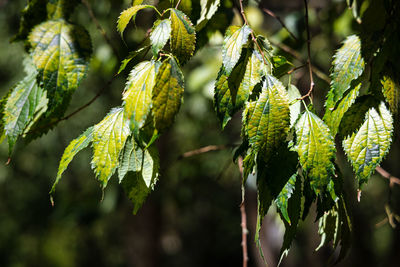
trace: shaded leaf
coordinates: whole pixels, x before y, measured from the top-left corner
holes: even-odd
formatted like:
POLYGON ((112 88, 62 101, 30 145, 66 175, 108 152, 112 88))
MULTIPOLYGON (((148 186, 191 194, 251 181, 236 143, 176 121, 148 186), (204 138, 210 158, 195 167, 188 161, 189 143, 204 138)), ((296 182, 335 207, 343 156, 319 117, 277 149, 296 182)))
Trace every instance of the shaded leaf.
POLYGON ((196 35, 195 30, 192 23, 188 17, 182 12, 176 9, 172 8, 170 12, 171 28, 172 28, 171 35, 170 44, 172 52, 177 58, 181 64, 183 64, 192 57, 195 49, 196 35))
POLYGON ((220 0, 200 0, 200 7, 201 11, 200 13, 200 17, 197 21, 196 30, 200 31, 213 16, 217 11, 220 5, 220 0))
POLYGON ((156 73, 158 69, 159 62, 153 61, 144 61, 135 66, 130 73, 125 88, 122 99, 125 101, 124 108, 126 117, 131 120, 131 128, 135 128, 135 131, 142 127, 150 111, 151 106, 152 92, 155 82, 156 73))
POLYGON ((134 21, 138 11, 139 11, 146 8, 151 8, 155 10, 158 14, 158 11, 154 6, 150 5, 135 5, 127 9, 122 12, 121 13, 118 19, 117 25, 117 29, 118 31, 121 35, 122 36, 125 29, 129 22, 132 20, 134 21))
POLYGON ((105 188, 108 181, 115 171, 118 166, 120 153, 124 145, 127 138, 130 134, 129 123, 124 117, 124 108, 113 108, 110 112, 102 121, 94 126, 93 133, 93 156, 91 164, 96 176, 101 183, 103 188, 105 188))
POLYGON ((382 85, 382 92, 386 100, 389 105, 390 110, 393 114, 397 114, 398 110, 398 107, 400 99, 400 88, 398 83, 394 81, 392 77, 388 76, 385 75, 381 81, 382 85))
POLYGON ((46 6, 48 19, 59 19, 61 18, 68 19, 69 17, 72 13, 74 9, 80 2, 80 0, 48 0, 46 6))
POLYGON ((223 65, 227 74, 230 74, 233 69, 239 60, 242 50, 243 45, 247 43, 249 35, 250 35, 251 31, 250 27, 246 25, 241 26, 243 27, 234 26, 230 26, 226 31, 222 47, 222 57, 223 65))
POLYGON ((69 164, 73 159, 77 153, 78 153, 83 149, 85 148, 92 142, 93 138, 93 127, 89 127, 88 129, 77 138, 71 141, 69 145, 65 149, 59 164, 57 175, 56 179, 51 189, 50 194, 54 193, 55 189, 61 178, 63 173, 67 168, 69 164))
POLYGON ((296 147, 299 157, 299 161, 303 169, 306 173, 310 180, 312 187, 316 193, 320 193, 328 184, 334 171, 333 161, 335 158, 335 146, 334 141, 326 124, 317 116, 308 110, 306 110, 300 118, 295 127, 297 138, 296 147))
POLYGON ((150 38, 152 46, 152 51, 154 56, 158 56, 158 52, 165 46, 170 37, 171 33, 171 22, 168 18, 163 20, 157 20, 154 24, 153 29, 150 35, 150 38))
POLYGON ((184 89, 184 79, 181 71, 174 58, 171 57, 164 61, 160 67, 156 77, 156 82, 153 91, 153 108, 152 110, 156 129, 160 132, 169 127, 172 123, 179 110, 182 101, 184 89))
POLYGON ((21 12, 21 16, 19 28, 18 33, 12 39, 12 41, 21 41, 26 39, 33 27, 47 19, 47 15, 46 4, 47 0, 30 0, 26 6, 21 12))
POLYGON ((300 100, 296 100, 302 97, 299 91, 296 86, 295 86, 291 84, 288 87, 289 104, 290 114, 290 128, 293 127, 299 116, 301 112, 301 104, 300 100))
POLYGON ((391 137, 393 130, 393 122, 392 115, 383 102, 379 106, 379 112, 374 108, 369 109, 365 116, 365 120, 359 130, 343 140, 343 147, 346 154, 353 167, 360 186, 367 181, 375 169, 380 163, 386 154, 388 153, 391 142, 391 137))
POLYGON ((284 187, 275 200, 278 209, 279 209, 282 216, 286 221, 287 223, 291 224, 291 221, 288 212, 288 201, 292 196, 294 190, 297 177, 297 174, 295 174, 291 176, 289 180, 284 187))
POLYGON ((133 51, 131 51, 127 57, 123 60, 122 61, 119 69, 117 73, 118 74, 119 74, 123 71, 124 71, 129 62, 141 53, 149 49, 150 45, 148 45, 133 51))

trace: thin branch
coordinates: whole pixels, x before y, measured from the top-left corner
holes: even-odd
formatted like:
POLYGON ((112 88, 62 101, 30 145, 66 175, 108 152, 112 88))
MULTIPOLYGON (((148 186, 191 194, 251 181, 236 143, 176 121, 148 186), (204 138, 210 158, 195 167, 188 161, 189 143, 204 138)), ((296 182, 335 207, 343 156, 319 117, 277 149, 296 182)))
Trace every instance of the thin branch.
MULTIPOLYGON (((245 206, 245 200, 243 195, 242 200, 242 201, 240 205, 241 219, 242 239, 242 244, 241 242, 243 257, 243 262, 242 267, 247 267, 248 260, 249 260, 248 256, 247 239, 248 231, 247 226, 247 222, 245 206)), ((244 179, 243 170, 243 158, 240 156, 238 159, 238 164, 240 175, 241 175, 242 191, 243 193, 244 187, 244 182, 243 184, 244 179)))
POLYGON ((393 187, 395 183, 396 184, 400 185, 400 179, 391 175, 391 174, 382 168, 383 167, 377 166, 375 169, 381 176, 389 180, 389 183, 390 187, 393 187))
POLYGON ((96 17, 95 16, 92 8, 91 7, 91 6, 87 0, 82 0, 82 2, 86 7, 88 10, 89 15, 102 35, 104 39, 109 45, 112 49, 114 53, 118 59, 118 61, 121 61, 118 51, 111 41, 104 29, 100 24, 96 17))
POLYGON ((305 64, 303 64, 299 66, 293 68, 287 72, 287 74, 291 74, 296 71, 308 65, 307 63, 305 64))
POLYGON ((281 25, 289 34, 295 41, 299 41, 297 37, 288 29, 286 25, 281 18, 272 11, 266 8, 263 8, 263 11, 270 16, 277 20, 281 25))
POLYGON ((176 5, 175 8, 175 9, 179 9, 178 8, 181 2, 181 0, 179 0, 176 5))
POLYGON ((305 8, 305 21, 307 36, 307 51, 308 57, 307 61, 308 65, 310 80, 310 87, 309 91, 305 95, 300 98, 300 100, 302 100, 310 96, 313 90, 314 86, 313 74, 311 60, 311 46, 310 31, 309 27, 308 8, 308 0, 304 0, 305 8))
POLYGON ((178 157, 178 161, 179 160, 197 155, 207 153, 207 152, 223 150, 234 147, 238 146, 234 144, 228 144, 226 145, 210 145, 203 147, 194 150, 188 151, 182 154, 178 157))

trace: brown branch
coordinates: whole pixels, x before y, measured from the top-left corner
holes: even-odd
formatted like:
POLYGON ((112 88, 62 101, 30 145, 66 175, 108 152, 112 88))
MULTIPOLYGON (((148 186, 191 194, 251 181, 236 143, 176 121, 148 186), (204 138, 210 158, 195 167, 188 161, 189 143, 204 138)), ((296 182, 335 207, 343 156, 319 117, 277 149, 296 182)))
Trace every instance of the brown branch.
POLYGON ((287 74, 291 74, 296 71, 308 65, 306 64, 308 63, 301 65, 293 68, 287 72, 287 74))
POLYGON ((245 201, 243 191, 244 193, 244 185, 243 164, 243 158, 240 156, 238 159, 238 163, 239 171, 241 176, 242 192, 242 201, 240 205, 241 219, 242 238, 241 247, 242 245, 243 261, 242 267, 247 267, 248 260, 249 260, 248 256, 247 239, 248 231, 247 226, 247 222, 245 206, 245 201))
POLYGON ((229 144, 225 145, 210 145, 186 152, 182 154, 178 157, 178 161, 179 160, 197 155, 213 151, 225 150, 226 149, 231 148, 237 146, 234 144, 229 144))
POLYGON ((121 61, 118 51, 111 41, 104 29, 100 24, 96 17, 95 16, 92 8, 91 7, 91 6, 87 0, 82 0, 82 2, 86 7, 88 10, 89 15, 102 35, 104 39, 109 45, 112 49, 114 53, 118 59, 118 61, 121 61))
POLYGON ((310 31, 309 27, 308 8, 308 0, 304 0, 305 8, 305 21, 307 36, 307 51, 308 57, 307 61, 308 65, 310 80, 310 87, 309 91, 305 95, 300 98, 300 100, 302 100, 310 96, 313 90, 314 86, 313 74, 311 60, 311 46, 310 31))
POLYGON ((288 29, 286 25, 280 17, 270 10, 266 8, 263 8, 263 11, 270 16, 277 20, 281 25, 289 34, 295 41, 298 41, 298 38, 288 29))
POLYGON ((375 169, 381 176, 389 180, 389 184, 391 188, 396 184, 400 185, 400 179, 391 175, 391 174, 382 168, 383 167, 377 166, 375 169))

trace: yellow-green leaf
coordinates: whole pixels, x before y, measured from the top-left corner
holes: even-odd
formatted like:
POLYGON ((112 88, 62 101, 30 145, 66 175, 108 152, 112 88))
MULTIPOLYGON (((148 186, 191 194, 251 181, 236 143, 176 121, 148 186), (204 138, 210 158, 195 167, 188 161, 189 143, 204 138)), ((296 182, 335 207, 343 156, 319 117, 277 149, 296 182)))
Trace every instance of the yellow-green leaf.
POLYGON ((196 31, 200 31, 213 16, 217 11, 220 5, 220 0, 200 0, 200 7, 201 11, 200 13, 200 17, 197 21, 196 26, 196 31))
POLYGON ((118 31, 121 35, 122 36, 125 29, 131 19, 134 21, 138 11, 139 11, 146 8, 150 8, 154 9, 157 13, 159 13, 157 9, 154 6, 150 5, 135 5, 127 9, 122 12, 121 13, 118 19, 117 25, 117 29, 118 31))
POLYGON ((59 165, 56 179, 54 183, 50 192, 50 194, 55 192, 55 188, 59 182, 61 178, 63 173, 67 168, 69 164, 73 159, 77 153, 78 153, 83 149, 85 148, 92 142, 93 138, 93 127, 90 127, 76 139, 72 140, 65 150, 60 161, 59 165))
POLYGON ((392 77, 385 75, 381 81, 382 85, 382 91, 384 96, 386 100, 389 105, 390 110, 393 114, 397 114, 398 112, 398 107, 400 99, 400 88, 398 82, 394 81, 392 77))
POLYGON ((250 27, 246 25, 241 26, 243 27, 234 26, 230 26, 226 31, 223 43, 222 50, 222 55, 223 65, 227 73, 230 74, 233 69, 240 58, 242 50, 243 45, 247 43, 249 34, 250 35, 251 31, 250 27))
POLYGON ((379 106, 379 112, 374 108, 369 109, 365 116, 365 120, 359 130, 343 140, 343 147, 346 154, 353 167, 360 186, 367 181, 375 169, 380 163, 388 152, 391 142, 391 138, 393 130, 393 122, 392 115, 383 102, 379 106))
POLYGON ((182 12, 176 9, 171 9, 170 11, 171 29, 172 27, 170 43, 171 49, 173 53, 177 58, 179 60, 180 64, 184 64, 186 61, 192 57, 194 52, 195 48, 196 37, 195 30, 192 23, 186 15, 182 12))
POLYGON ((144 61, 135 66, 130 73, 123 95, 125 115, 131 120, 131 127, 138 129, 142 127, 150 111, 151 106, 152 92, 155 83, 155 79, 159 64, 159 62, 153 61, 144 61))
POLYGON ((334 172, 334 168, 333 161, 335 157, 335 147, 334 140, 327 125, 316 115, 308 110, 306 110, 295 125, 297 140, 296 147, 299 157, 299 161, 304 171, 305 171, 311 182, 312 187, 316 193, 320 193, 328 184, 334 172))
POLYGON ((297 99, 301 98, 301 95, 297 87, 291 84, 288 87, 289 105, 290 103, 289 109, 290 107, 290 128, 294 126, 301 112, 301 102, 297 99))
POLYGON ((174 58, 171 57, 163 62, 158 71, 156 78, 156 83, 153 90, 153 106, 152 110, 156 129, 160 132, 169 127, 172 123, 180 107, 182 101, 184 89, 184 79, 181 71, 174 58))
POLYGON ((290 113, 289 108, 289 101, 288 94, 282 83, 273 76, 267 75, 259 98, 256 102, 253 112, 248 113, 247 135, 249 139, 249 142, 255 152, 262 150, 267 159, 269 154, 284 141, 287 135, 289 128, 290 113))
POLYGON ((99 123, 94 126, 93 133, 93 150, 92 167, 95 171, 96 176, 102 184, 103 188, 106 186, 108 181, 115 171, 118 166, 120 153, 124 145, 127 138, 130 134, 129 123, 125 118, 123 108, 115 108, 99 123))
POLYGON ((154 56, 157 56, 159 51, 163 49, 170 37, 171 33, 171 22, 168 18, 164 20, 157 20, 154 24, 153 29, 150 35, 150 38, 152 46, 152 51, 154 56))

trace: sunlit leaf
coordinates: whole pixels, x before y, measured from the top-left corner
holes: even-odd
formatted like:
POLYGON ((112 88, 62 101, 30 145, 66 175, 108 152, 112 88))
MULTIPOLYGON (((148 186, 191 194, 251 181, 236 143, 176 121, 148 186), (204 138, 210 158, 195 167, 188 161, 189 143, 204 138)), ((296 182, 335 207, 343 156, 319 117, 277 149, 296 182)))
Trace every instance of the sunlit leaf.
POLYGON ((251 28, 246 25, 241 26, 243 27, 234 26, 230 26, 226 31, 223 43, 222 50, 222 55, 223 65, 227 74, 230 74, 233 69, 238 61, 241 55, 243 45, 247 43, 249 36, 251 32, 251 28))
POLYGON ((295 188, 295 184, 297 176, 297 174, 295 174, 291 176, 289 180, 284 187, 275 200, 275 202, 283 217, 290 225, 291 221, 289 217, 288 210, 288 202, 292 195, 295 188))
POLYGON ((138 11, 139 11, 146 8, 151 8, 157 11, 158 12, 156 8, 154 6, 150 5, 135 5, 127 9, 122 12, 121 13, 118 19, 117 25, 117 29, 118 31, 121 35, 122 36, 125 29, 129 22, 132 20, 134 21, 138 11))
POLYGON ((290 112, 290 128, 293 127, 299 116, 301 112, 301 102, 297 99, 301 98, 301 95, 299 91, 296 86, 295 86, 291 84, 288 87, 289 104, 291 105, 289 106, 290 112))
POLYGON ((174 58, 171 57, 163 62, 158 71, 152 97, 153 101, 153 115, 156 129, 160 132, 169 127, 172 123, 180 107, 182 101, 184 89, 184 79, 181 71, 174 58))
POLYGON ((172 28, 171 35, 170 43, 171 49, 173 53, 177 58, 179 60, 180 64, 184 64, 187 60, 191 58, 193 54, 195 49, 196 35, 195 29, 192 23, 188 17, 182 12, 176 9, 171 9, 170 13, 171 27, 172 28))
POLYGON ((124 145, 127 138, 130 134, 129 123, 125 118, 123 108, 116 108, 111 110, 109 114, 99 123, 94 126, 93 133, 93 151, 92 166, 98 179, 102 184, 103 188, 106 187, 108 181, 115 171, 118 166, 120 153, 124 145))
POLYGON ((217 11, 220 5, 220 0, 200 0, 200 7, 201 11, 200 13, 200 17, 197 21, 196 30, 199 31, 201 30, 217 11))
POLYGON ((165 46, 170 37, 171 33, 171 22, 168 18, 163 20, 157 20, 154 24, 153 29, 150 35, 150 38, 152 46, 152 51, 154 56, 157 56, 159 51, 165 46))
POLYGON ((306 110, 300 118, 295 127, 296 129, 297 140, 296 147, 299 157, 299 161, 304 171, 305 171, 311 182, 312 187, 316 193, 320 193, 328 184, 334 171, 333 161, 335 158, 335 146, 334 141, 326 124, 316 115, 308 110, 306 110))
POLYGON ((397 114, 398 110, 398 107, 400 99, 400 88, 398 82, 394 81, 392 77, 388 76, 384 76, 381 82, 382 84, 382 88, 383 96, 384 94, 386 100, 389 105, 390 110, 393 114, 397 114))
POLYGON ((59 165, 56 179, 54 183, 50 192, 50 193, 54 193, 55 189, 61 178, 63 173, 67 168, 69 164, 73 159, 77 153, 78 153, 83 149, 85 148, 92 142, 93 138, 93 127, 90 127, 76 139, 72 140, 65 150, 60 161, 59 165))
POLYGON ((379 110, 372 108, 366 113, 364 122, 358 131, 343 140, 343 147, 350 162, 351 162, 360 186, 366 182, 387 153, 388 153, 391 142, 391 138, 393 130, 393 122, 392 115, 383 102, 379 106, 379 110))

